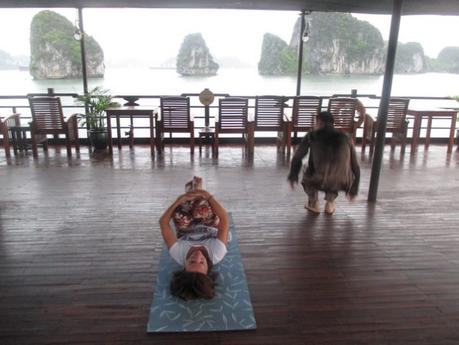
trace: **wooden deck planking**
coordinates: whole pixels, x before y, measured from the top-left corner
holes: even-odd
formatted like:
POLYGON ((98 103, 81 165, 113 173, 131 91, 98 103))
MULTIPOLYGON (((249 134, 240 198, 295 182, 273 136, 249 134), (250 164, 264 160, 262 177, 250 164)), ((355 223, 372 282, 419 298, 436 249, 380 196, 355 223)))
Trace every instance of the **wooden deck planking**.
POLYGON ((371 165, 367 156, 361 157, 362 177, 360 198, 352 204, 340 196, 334 217, 308 215, 303 207, 306 198, 300 188, 291 193, 286 180, 289 160, 276 153, 275 146, 256 146, 254 159, 248 161, 239 147, 222 147, 218 160, 213 160, 207 150, 190 158, 188 147, 166 147, 164 158, 150 159, 148 146, 116 151, 113 159, 101 155, 91 158, 84 148, 80 157, 67 160, 64 149, 56 153, 52 147, 47 158, 41 153, 37 161, 28 156, 8 160, 0 154, 0 344, 11 344, 229 344, 459 344, 459 216, 455 194, 459 190, 458 153, 447 155, 443 146, 431 146, 428 152, 420 151, 410 157, 409 150, 403 158, 385 151, 378 202, 374 206, 366 203, 371 165), (183 184, 194 174, 202 176, 207 186, 233 214, 258 326, 257 331, 192 334, 164 334, 150 335, 145 332, 162 243, 157 224, 159 215, 183 188, 183 184))

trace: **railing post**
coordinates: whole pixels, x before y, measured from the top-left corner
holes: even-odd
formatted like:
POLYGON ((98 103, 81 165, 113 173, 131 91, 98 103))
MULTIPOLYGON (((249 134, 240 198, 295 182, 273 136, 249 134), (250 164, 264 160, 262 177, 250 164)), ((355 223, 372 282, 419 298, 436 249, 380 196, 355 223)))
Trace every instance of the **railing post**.
POLYGON ((210 118, 209 105, 205 105, 205 127, 208 128, 210 123, 210 118))
POLYGON ((211 105, 214 100, 214 95, 209 89, 205 88, 199 95, 199 99, 200 103, 204 105, 205 114, 205 128, 208 128, 210 123, 210 113, 209 109, 210 103, 211 105))

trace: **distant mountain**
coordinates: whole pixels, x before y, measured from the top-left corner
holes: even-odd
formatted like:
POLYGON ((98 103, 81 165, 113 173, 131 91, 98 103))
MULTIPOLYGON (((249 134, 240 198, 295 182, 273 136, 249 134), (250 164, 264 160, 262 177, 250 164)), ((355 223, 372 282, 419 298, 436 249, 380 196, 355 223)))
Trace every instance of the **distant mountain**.
MULTIPOLYGON (((303 64, 303 72, 314 74, 381 74, 384 66, 384 42, 378 29, 367 22, 359 20, 348 13, 335 13, 313 12, 309 19, 310 32, 308 37, 308 41, 304 43, 303 64)), ((298 43, 301 36, 300 29, 300 21, 296 20, 292 36, 289 44, 273 34, 265 34, 262 49, 261 57, 258 68, 260 74, 274 75, 291 74, 296 73, 298 64, 298 43)))
POLYGON ((2 50, 0 50, 0 69, 11 69, 16 68, 16 64, 12 56, 8 53, 2 50))
POLYGON ((13 56, 14 61, 15 60, 18 67, 26 68, 28 69, 30 62, 30 56, 24 55, 17 55, 13 56))
POLYGON ((7 69, 24 68, 28 68, 29 63, 30 59, 28 56, 24 55, 19 55, 13 56, 6 52, 2 50, 0 50, 0 69, 7 69))
MULTIPOLYGON (((303 62, 303 72, 313 74, 383 74, 387 51, 387 42, 384 42, 380 31, 368 22, 359 20, 348 13, 330 13, 314 12, 308 17, 310 30, 307 42, 304 43, 303 62)), ((417 42, 402 43, 398 42, 395 64, 395 73, 402 73, 445 72, 459 73, 459 47, 445 47, 435 60, 425 56, 422 45, 417 42)), ((300 21, 297 19, 289 45, 278 36, 268 33, 264 34, 261 56, 258 66, 259 73, 267 75, 283 75, 297 73, 298 63, 298 43, 301 35, 300 30, 300 21)))
POLYGON ((282 75, 295 73, 298 65, 297 58, 296 49, 289 47, 286 42, 277 36, 269 33, 265 33, 263 39, 261 57, 258 66, 258 70, 261 75, 282 75))
POLYGON ((137 57, 122 57, 114 56, 112 57, 106 57, 106 66, 108 66, 112 68, 144 68, 149 67, 149 62, 147 58, 137 57))
POLYGON ((431 61, 431 71, 443 72, 454 73, 459 73, 459 47, 444 47, 440 52, 436 60, 431 61))
POLYGON ((249 68, 254 66, 250 63, 246 61, 244 61, 238 57, 232 56, 223 56, 225 57, 221 57, 215 58, 216 62, 220 65, 221 68, 249 68))
POLYGON ((423 49, 420 43, 416 42, 401 43, 399 42, 397 46, 396 56, 394 70, 395 73, 420 73, 425 72, 427 68, 426 59, 423 49))
MULTIPOLYGON (((234 56, 225 56, 223 57, 215 57, 214 59, 217 64, 222 68, 249 68, 255 66, 248 62, 244 61, 238 57, 234 56)), ((159 64, 150 65, 149 67, 153 69, 176 69, 177 59, 176 57, 169 57, 159 64)))
POLYGON ((177 61, 176 57, 170 57, 168 58, 159 64, 149 66, 151 67, 149 68, 156 69, 176 69, 177 61))

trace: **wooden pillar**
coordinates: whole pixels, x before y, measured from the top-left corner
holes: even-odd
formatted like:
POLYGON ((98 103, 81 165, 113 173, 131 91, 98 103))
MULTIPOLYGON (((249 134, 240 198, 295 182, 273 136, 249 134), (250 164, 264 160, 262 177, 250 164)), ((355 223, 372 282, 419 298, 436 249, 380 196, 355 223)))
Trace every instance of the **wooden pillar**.
POLYGON ((395 60, 398 37, 401 17, 401 11, 403 0, 394 0, 389 39, 385 71, 381 98, 379 107, 377 120, 378 124, 375 151, 372 166, 368 198, 368 202, 375 202, 377 198, 377 194, 383 155, 387 120, 387 115, 392 83, 395 60))
POLYGON ((87 72, 86 65, 86 60, 85 39, 85 34, 83 20, 82 8, 80 6, 78 9, 78 19, 79 29, 81 33, 80 46, 82 67, 83 89, 85 96, 88 92, 87 72))
POLYGON ((296 96, 300 95, 301 91, 302 68, 303 56, 303 35, 305 28, 305 16, 306 12, 307 11, 303 10, 300 15, 301 24, 300 27, 300 32, 298 50, 298 64, 297 77, 297 81, 296 96))
MULTIPOLYGON (((88 85, 87 76, 86 61, 85 38, 84 26, 83 21, 83 16, 82 9, 80 6, 78 9, 78 28, 80 31, 80 46, 81 58, 82 68, 83 90, 83 94, 86 96, 88 93, 88 85)), ((85 115, 88 115, 89 111, 89 106, 87 102, 85 102, 85 115)), ((89 123, 86 123, 86 128, 88 132, 90 128, 89 123)))

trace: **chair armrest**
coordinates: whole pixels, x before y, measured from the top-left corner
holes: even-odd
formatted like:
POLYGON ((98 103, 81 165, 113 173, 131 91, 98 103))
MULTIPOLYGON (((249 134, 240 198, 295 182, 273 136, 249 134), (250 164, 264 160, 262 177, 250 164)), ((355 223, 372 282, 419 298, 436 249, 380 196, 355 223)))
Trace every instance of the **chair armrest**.
POLYGON ((358 114, 359 115, 357 120, 353 122, 355 123, 355 128, 356 128, 360 127, 365 120, 366 110, 364 106, 361 101, 357 99, 356 106, 356 110, 358 114))
POLYGON ((364 148, 367 141, 371 143, 373 143, 373 139, 375 134, 376 124, 376 119, 377 119, 375 115, 370 113, 365 113, 365 114, 362 137, 362 147, 364 148))
POLYGON ((67 117, 65 117, 65 122, 69 123, 69 122, 73 121, 77 121, 79 116, 84 114, 75 113, 67 117))
POLYGON ((373 114, 366 113, 365 116, 364 125, 364 129, 363 134, 365 139, 367 139, 371 140, 371 139, 373 135, 373 131, 374 131, 376 127, 377 119, 373 114))
POLYGON ((66 118, 65 120, 68 132, 69 138, 72 140, 78 140, 78 117, 80 114, 75 113, 66 118))
POLYGON ((369 121, 373 123, 377 122, 377 115, 369 113, 366 113, 365 116, 365 121, 369 121))
POLYGON ((3 118, 4 119, 0 119, 0 124, 1 122, 3 126, 4 124, 7 128, 15 126, 19 127, 20 125, 20 115, 19 113, 15 113, 13 114, 8 116, 3 118))

